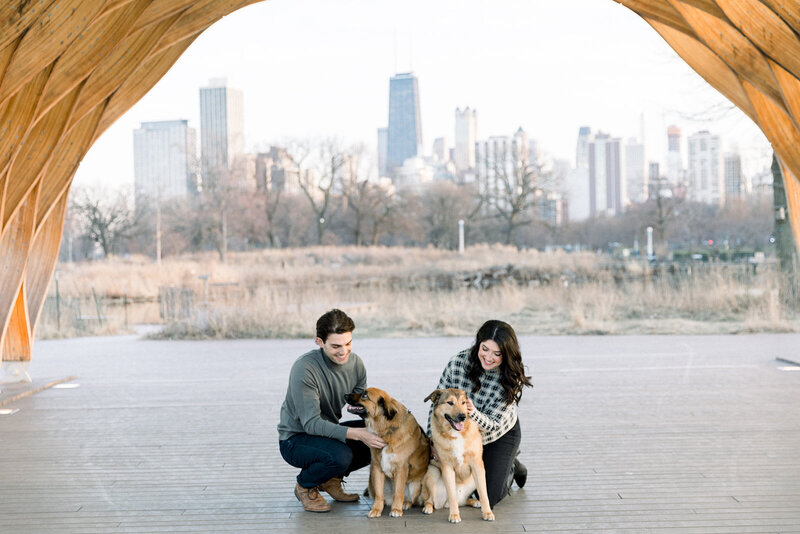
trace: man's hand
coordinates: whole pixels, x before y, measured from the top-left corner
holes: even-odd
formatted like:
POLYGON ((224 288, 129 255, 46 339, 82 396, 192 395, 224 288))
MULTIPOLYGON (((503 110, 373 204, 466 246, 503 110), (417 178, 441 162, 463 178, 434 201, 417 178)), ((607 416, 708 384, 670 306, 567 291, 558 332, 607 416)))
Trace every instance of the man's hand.
POLYGON ((472 413, 475 409, 474 405, 471 400, 472 399, 467 398, 466 402, 468 415, 471 415, 472 413))
POLYGON ((347 429, 347 438, 361 441, 371 448, 378 449, 384 448, 387 444, 383 439, 365 428, 357 427, 351 427, 347 429))

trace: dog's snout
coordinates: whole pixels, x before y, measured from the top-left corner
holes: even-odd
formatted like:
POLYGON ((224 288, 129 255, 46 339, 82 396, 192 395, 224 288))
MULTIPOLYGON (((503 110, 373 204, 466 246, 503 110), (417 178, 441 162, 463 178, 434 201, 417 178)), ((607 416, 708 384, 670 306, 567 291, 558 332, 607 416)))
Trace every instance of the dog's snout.
POLYGON ((466 415, 464 413, 460 413, 457 417, 456 419, 458 422, 462 422, 466 419, 466 415))

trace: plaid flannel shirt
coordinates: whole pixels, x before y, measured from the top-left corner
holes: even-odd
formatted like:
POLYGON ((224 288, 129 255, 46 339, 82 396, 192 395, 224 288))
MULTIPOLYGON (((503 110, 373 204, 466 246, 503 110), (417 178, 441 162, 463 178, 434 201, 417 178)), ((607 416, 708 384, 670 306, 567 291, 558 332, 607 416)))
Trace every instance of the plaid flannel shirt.
MULTIPOLYGON (((473 392, 473 386, 467 374, 469 363, 470 349, 465 349, 450 359, 445 368, 437 385, 437 389, 456 388, 466 391, 467 395, 473 402, 475 409, 470 416, 477 424, 481 431, 483 445, 497 440, 514 427, 517 421, 516 403, 506 404, 503 398, 503 389, 500 383, 500 373, 499 368, 483 372, 481 376, 481 387, 477 392, 473 392)), ((433 406, 430 407, 428 418, 428 435, 430 435, 430 422, 433 406)))

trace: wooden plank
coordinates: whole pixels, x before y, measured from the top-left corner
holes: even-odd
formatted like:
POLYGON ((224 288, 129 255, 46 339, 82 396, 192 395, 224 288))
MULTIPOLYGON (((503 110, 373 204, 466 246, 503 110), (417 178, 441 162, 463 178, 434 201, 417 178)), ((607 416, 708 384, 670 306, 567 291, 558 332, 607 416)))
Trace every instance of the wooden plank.
POLYGON ((716 0, 731 22, 754 44, 768 57, 796 76, 800 76, 800 40, 794 32, 775 12, 758 0, 716 0))
POLYGON ((177 13, 184 11, 190 6, 196 3, 196 0, 154 0, 143 14, 136 21, 133 27, 133 31, 137 31, 142 29, 147 26, 160 21, 177 13))
POLYGON ((699 8, 684 2, 673 0, 672 3, 690 25, 699 38, 742 78, 747 80, 779 105, 783 106, 782 97, 777 87, 777 82, 762 53, 741 33, 727 22, 699 8))
POLYGON ((784 20, 795 32, 800 33, 800 4, 792 0, 762 0, 764 4, 768 6, 784 20))
POLYGON ((47 295, 47 290, 56 267, 67 209, 68 201, 68 194, 64 191, 60 199, 51 206, 47 218, 35 231, 34 236, 25 270, 24 286, 26 290, 28 322, 32 338, 35 333, 36 326, 47 295))
POLYGON ((4 2, 0 3, 0 47, 3 47, 15 39, 21 36, 31 24, 31 19, 36 19, 40 13, 45 12, 47 9, 55 0, 45 0, 36 2, 4 2))
POLYGON ((80 87, 76 87, 68 96, 64 98, 38 121, 32 127, 24 142, 11 160, 8 175, 9 179, 6 192, 4 219, 2 223, 6 223, 14 213, 22 199, 26 197, 38 182, 42 174, 53 156, 53 152, 70 117, 78 95, 80 87))
POLYGON ((30 245, 33 235, 38 188, 33 189, 9 223, 8 229, 0 240, 0 361, 26 361, 30 359, 31 353, 30 326, 27 321, 24 294, 24 272, 30 245))
MULTIPOLYGON (((450 527, 442 510, 428 517, 414 507, 399 518, 366 519, 371 502, 335 503, 331 514, 305 514, 291 492, 297 470, 284 463, 277 450, 276 424, 290 366, 312 341, 270 340, 203 342, 162 342, 138 340, 134 336, 39 342, 36 362, 42 375, 59 376, 68 368, 81 375, 81 388, 69 390, 50 389, 13 404, 20 412, 2 420, 4 437, 16 445, 14 454, 0 456, 0 523, 13 532, 217 532, 282 531, 325 532, 427 532, 451 527, 465 534, 532 531, 543 532, 793 532, 800 523, 800 458, 793 453, 800 444, 799 376, 780 371, 772 356, 799 345, 800 334, 786 335, 609 337, 520 337, 524 361, 533 370, 536 390, 526 390, 519 408, 523 435, 520 458, 529 468, 529 482, 495 507, 496 522, 481 522, 478 510, 463 509, 463 523, 450 527)), ((424 413, 422 401, 449 357, 468 339, 356 339, 356 349, 368 367, 369 381, 406 400, 414 413, 424 413)), ((348 487, 360 491, 367 482, 362 469, 348 477, 348 487)))
POLYGON ((67 50, 59 57, 54 66, 37 113, 37 117, 50 109, 60 99, 89 76, 98 65, 130 31, 135 22, 149 5, 152 0, 136 0, 115 11, 99 23, 93 24, 80 34, 67 50))
POLYGON ((36 18, 33 17, 27 21, 29 25, 19 45, 12 56, 11 61, 0 82, 0 104, 14 95, 37 73, 52 63, 62 54, 102 9, 102 2, 60 2, 53 3, 36 18))
POLYGON ((170 28, 177 18, 177 16, 160 23, 149 32, 139 32, 124 39, 118 44, 110 54, 103 58, 86 81, 76 104, 70 122, 70 127, 79 121, 95 107, 113 94, 136 68, 142 62, 146 59, 161 36, 170 28))

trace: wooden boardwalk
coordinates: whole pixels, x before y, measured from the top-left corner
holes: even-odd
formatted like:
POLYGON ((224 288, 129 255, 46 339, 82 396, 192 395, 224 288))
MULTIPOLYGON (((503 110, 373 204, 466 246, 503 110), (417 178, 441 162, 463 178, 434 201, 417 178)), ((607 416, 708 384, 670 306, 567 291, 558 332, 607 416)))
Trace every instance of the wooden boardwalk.
MULTIPOLYGON (((30 373, 42 383, 75 374, 81 387, 49 389, 7 405, 20 411, 0 418, 0 529, 1 533, 312 532, 558 532, 763 533, 800 532, 800 372, 775 357, 798 358, 800 345, 798 334, 718 337, 524 337, 520 341, 536 387, 526 391, 520 408, 523 433, 522 458, 529 468, 528 484, 497 506, 495 523, 481 522, 478 510, 463 509, 461 525, 450 525, 443 510, 427 517, 414 508, 400 518, 367 519, 368 500, 352 504, 335 503, 331 514, 304 513, 292 493, 296 471, 280 459, 275 428, 291 362, 312 345, 310 340, 272 341, 156 342, 127 337, 38 342, 30 373)), ((404 402, 422 420, 427 411, 422 399, 433 389, 446 359, 470 342, 463 338, 405 339, 360 339, 356 334, 355 349, 366 361, 370 384, 384 388, 404 402)), ((353 474, 347 487, 361 491, 366 485, 366 470, 353 474)))

